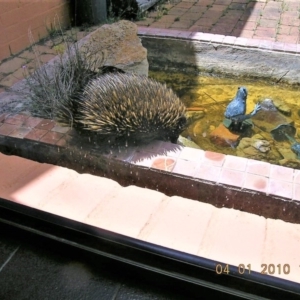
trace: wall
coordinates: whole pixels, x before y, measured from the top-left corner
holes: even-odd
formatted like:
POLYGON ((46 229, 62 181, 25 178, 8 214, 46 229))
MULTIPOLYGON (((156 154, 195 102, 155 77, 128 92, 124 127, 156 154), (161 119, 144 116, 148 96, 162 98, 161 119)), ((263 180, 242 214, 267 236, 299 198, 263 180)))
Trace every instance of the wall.
POLYGON ((47 30, 54 26, 54 18, 57 14, 62 27, 68 26, 70 20, 69 13, 69 4, 70 0, 0 0, 0 61, 12 55, 16 54, 31 45, 30 42, 28 33, 29 29, 32 32, 35 42, 49 34, 47 30))

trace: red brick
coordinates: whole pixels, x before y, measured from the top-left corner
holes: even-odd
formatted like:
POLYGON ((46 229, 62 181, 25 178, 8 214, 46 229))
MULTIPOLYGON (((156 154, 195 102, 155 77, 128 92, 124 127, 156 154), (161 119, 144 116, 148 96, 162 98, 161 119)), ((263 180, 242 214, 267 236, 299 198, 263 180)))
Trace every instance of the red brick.
POLYGON ((11 115, 13 116, 9 116, 5 119, 5 123, 15 125, 22 125, 26 120, 30 116, 24 115, 11 115))
POLYGON ((14 41, 9 42, 10 48, 13 54, 15 54, 21 51, 25 48, 29 46, 30 44, 29 39, 27 35, 22 35, 18 39, 12 40, 14 41))
POLYGON ((5 13, 1 14, 1 16, 2 24, 6 27, 8 27, 19 22, 21 21, 19 20, 24 20, 24 15, 22 14, 22 10, 18 8, 15 8, 15 9, 8 11, 5 13))
POLYGON ((11 41, 16 39, 25 34, 27 34, 27 30, 24 25, 23 23, 17 23, 15 24, 10 26, 4 29, 5 34, 7 37, 6 41, 10 42, 11 41))
POLYGON ((230 185, 231 186, 235 186, 239 188, 240 188, 243 186, 245 179, 245 172, 242 172, 225 168, 222 168, 221 173, 219 179, 219 183, 224 184, 230 185))
POLYGON ((8 135, 18 128, 20 126, 9 124, 2 124, 4 125, 0 126, 0 135, 8 135))
POLYGON ((9 57, 10 55, 10 53, 8 45, 3 45, 5 46, 0 46, 0 61, 4 59, 9 57))
POLYGON ((255 35, 259 37, 264 37, 275 38, 276 34, 276 28, 264 28, 258 27, 255 31, 255 35))
POLYGON ((56 125, 55 121, 48 119, 44 119, 34 128, 46 130, 50 130, 56 125))
POLYGON ((28 139, 33 140, 39 141, 41 138, 42 137, 48 132, 47 130, 37 129, 33 128, 24 138, 28 139))
POLYGON ((7 35, 5 30, 0 30, 0 47, 4 45, 7 45, 8 39, 7 40, 7 35))
POLYGON ((222 166, 225 160, 226 156, 223 154, 215 152, 209 151, 205 151, 204 157, 203 158, 203 162, 205 165, 210 164, 208 165, 222 166))
POLYGON ((54 145, 55 144, 63 137, 63 134, 56 132, 48 132, 39 140, 42 142, 52 144, 54 145))
POLYGON ((10 1, 6 0, 8 1, 1 1, 1 11, 0 15, 1 17, 4 13, 17 9, 20 5, 18 1, 10 1))
POLYGON ((13 132, 9 134, 10 137, 23 138, 30 132, 30 128, 20 127, 21 128, 16 128, 13 132))
POLYGON ((160 157, 162 158, 158 158, 154 159, 152 164, 151 167, 154 168, 162 170, 171 172, 174 167, 176 160, 172 158, 164 157, 160 157))
POLYGON ((33 117, 29 117, 28 120, 27 118, 23 124, 23 126, 29 128, 33 128, 40 123, 42 123, 40 122, 44 119, 33 117))

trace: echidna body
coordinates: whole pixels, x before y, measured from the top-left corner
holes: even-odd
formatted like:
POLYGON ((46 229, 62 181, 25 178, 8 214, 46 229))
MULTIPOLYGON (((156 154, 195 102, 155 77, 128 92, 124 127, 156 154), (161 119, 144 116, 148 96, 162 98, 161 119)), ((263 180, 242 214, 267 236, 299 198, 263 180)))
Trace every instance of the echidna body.
POLYGON ((173 91, 162 84, 146 77, 129 74, 113 73, 108 73, 93 80, 87 85, 81 97, 75 105, 74 120, 82 129, 86 130, 110 137, 114 140, 122 140, 140 142, 147 142, 154 139, 160 139, 169 140, 176 143, 176 141, 186 122, 185 113, 185 107, 181 101, 173 91))

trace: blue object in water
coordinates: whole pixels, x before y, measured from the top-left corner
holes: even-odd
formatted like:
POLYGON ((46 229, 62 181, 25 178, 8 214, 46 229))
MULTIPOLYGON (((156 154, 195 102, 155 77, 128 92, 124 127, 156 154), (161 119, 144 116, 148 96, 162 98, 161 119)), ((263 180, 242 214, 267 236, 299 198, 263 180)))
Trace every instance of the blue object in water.
POLYGON ((238 89, 235 98, 230 102, 226 108, 224 115, 227 120, 223 122, 226 127, 228 128, 230 127, 235 130, 241 130, 243 121, 244 121, 254 116, 261 108, 260 104, 256 104, 255 108, 254 109, 251 113, 246 115, 246 102, 248 93, 246 87, 238 87, 238 89))

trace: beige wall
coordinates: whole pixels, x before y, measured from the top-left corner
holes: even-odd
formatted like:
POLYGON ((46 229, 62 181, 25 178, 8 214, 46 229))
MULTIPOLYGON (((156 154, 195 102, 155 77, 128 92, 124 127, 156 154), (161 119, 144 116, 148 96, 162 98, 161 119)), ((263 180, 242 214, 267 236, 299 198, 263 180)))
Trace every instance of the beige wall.
POLYGON ((69 24, 69 4, 70 0, 0 0, 0 61, 23 50, 30 45, 28 34, 28 29, 30 29, 36 42, 41 38, 46 37, 48 34, 47 28, 50 28, 54 26, 54 17, 57 15, 63 27, 69 24))

